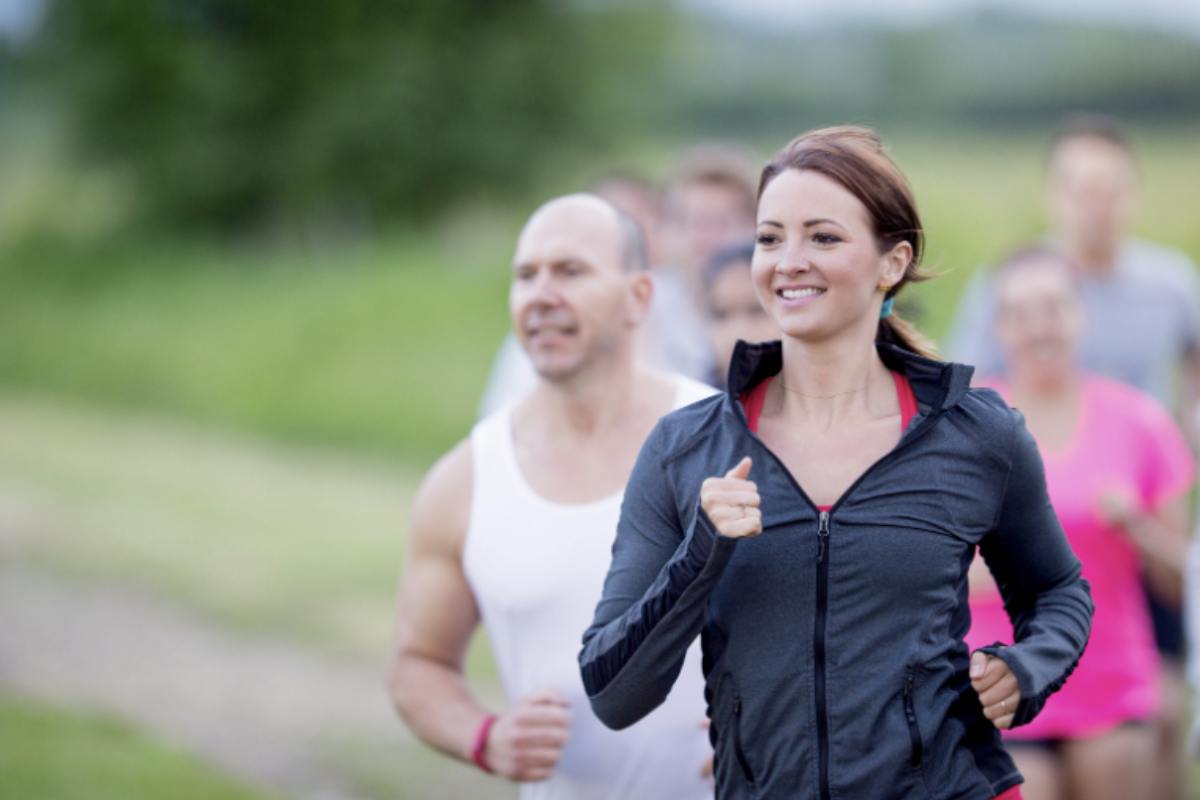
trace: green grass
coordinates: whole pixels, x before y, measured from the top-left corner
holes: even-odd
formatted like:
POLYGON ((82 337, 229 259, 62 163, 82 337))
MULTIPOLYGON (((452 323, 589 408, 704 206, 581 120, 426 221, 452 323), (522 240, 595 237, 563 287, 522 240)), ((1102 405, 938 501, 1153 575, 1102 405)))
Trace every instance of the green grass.
POLYGON ((174 800, 261 800, 269 796, 242 786, 187 755, 111 719, 48 706, 17 697, 0 695, 0 797, 45 800, 127 800, 167 798, 174 800))
POLYGON ((224 427, 260 432, 282 439, 324 443, 427 460, 464 433, 464 423, 472 419, 491 358, 506 328, 507 253, 497 247, 494 264, 464 268, 450 263, 452 258, 426 239, 369 250, 338 251, 327 256, 145 246, 99 257, 98 263, 62 263, 12 264, 0 280, 0 382, 141 410, 159 410, 224 427))

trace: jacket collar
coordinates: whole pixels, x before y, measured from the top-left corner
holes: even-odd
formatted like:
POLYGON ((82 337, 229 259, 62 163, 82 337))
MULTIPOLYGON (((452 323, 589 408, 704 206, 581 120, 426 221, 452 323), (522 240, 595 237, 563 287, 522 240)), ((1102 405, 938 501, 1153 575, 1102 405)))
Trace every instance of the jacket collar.
MULTIPOLYGON (((926 358, 889 343, 876 342, 877 351, 888 368, 903 373, 908 380, 919 405, 927 409, 942 411, 956 404, 969 387, 974 368, 970 366, 926 358)), ((733 352, 727 379, 727 397, 736 403, 739 396, 768 377, 779 373, 782 368, 782 341, 754 343, 739 340, 733 352)))

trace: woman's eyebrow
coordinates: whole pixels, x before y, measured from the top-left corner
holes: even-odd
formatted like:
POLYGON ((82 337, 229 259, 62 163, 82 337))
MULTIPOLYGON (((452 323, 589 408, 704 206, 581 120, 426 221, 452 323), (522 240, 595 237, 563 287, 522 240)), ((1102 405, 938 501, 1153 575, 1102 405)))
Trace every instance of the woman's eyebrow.
MULTIPOLYGON (((835 220, 827 218, 814 218, 805 221, 802 227, 812 227, 819 224, 831 224, 844 229, 846 227, 835 220)), ((757 225, 764 226, 784 227, 782 223, 774 220, 762 220, 757 225)))
POLYGON ((811 227, 816 225, 825 223, 835 225, 835 226, 844 228, 845 227, 833 219, 825 218, 815 218, 806 221, 803 223, 804 227, 811 227))

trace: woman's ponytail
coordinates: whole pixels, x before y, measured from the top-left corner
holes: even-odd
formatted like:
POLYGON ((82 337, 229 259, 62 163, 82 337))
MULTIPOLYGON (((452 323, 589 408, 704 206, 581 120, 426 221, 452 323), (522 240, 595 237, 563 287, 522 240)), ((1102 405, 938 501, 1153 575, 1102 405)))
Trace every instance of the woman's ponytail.
POLYGON ((940 360, 935 343, 928 337, 923 334, 911 323, 899 317, 893 312, 886 317, 879 320, 876 341, 892 344, 926 358, 940 360))

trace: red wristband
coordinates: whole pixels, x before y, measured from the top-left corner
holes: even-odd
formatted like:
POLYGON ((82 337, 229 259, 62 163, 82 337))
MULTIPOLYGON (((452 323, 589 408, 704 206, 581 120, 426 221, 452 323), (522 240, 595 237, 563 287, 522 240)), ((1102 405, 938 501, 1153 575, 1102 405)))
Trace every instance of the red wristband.
POLYGON ((488 737, 490 730, 497 719, 496 715, 488 714, 483 720, 476 734, 471 753, 471 759, 478 767, 489 774, 494 772, 486 761, 485 754, 488 737))

